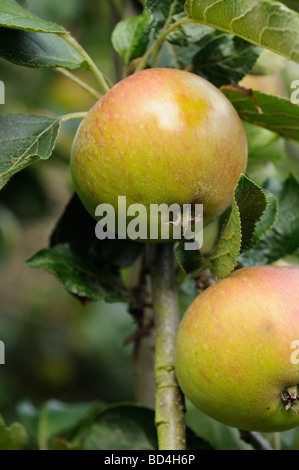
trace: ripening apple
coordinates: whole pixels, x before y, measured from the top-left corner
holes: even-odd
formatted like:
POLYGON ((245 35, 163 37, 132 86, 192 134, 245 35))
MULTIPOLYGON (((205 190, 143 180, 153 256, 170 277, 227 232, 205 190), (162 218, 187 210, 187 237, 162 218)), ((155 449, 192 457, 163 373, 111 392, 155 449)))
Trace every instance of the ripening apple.
POLYGON ((226 97, 212 84, 196 75, 185 71, 161 68, 155 68, 142 71, 123 79, 98 101, 83 120, 74 139, 71 158, 71 168, 75 189, 82 202, 91 215, 95 217, 95 210, 97 206, 104 203, 111 204, 118 211, 118 196, 126 196, 127 206, 134 204, 142 204, 148 209, 150 204, 203 204, 205 225, 222 213, 231 203, 234 189, 242 172, 246 170, 247 158, 247 141, 243 126, 237 113, 226 97))
POLYGON ((299 425, 299 269, 294 267, 265 266, 245 268, 237 271, 225 279, 219 281, 199 295, 186 312, 181 323, 176 341, 175 362, 176 372, 179 384, 188 399, 198 408, 215 419, 227 425, 246 430, 266 432, 275 432, 287 430, 299 425))

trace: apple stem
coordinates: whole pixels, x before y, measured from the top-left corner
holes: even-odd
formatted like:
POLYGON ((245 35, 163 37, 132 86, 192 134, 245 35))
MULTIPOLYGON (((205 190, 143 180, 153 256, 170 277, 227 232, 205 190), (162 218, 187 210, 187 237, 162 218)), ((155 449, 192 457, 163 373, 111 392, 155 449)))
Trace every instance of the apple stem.
POLYGON ((61 122, 65 122, 74 119, 83 119, 87 114, 87 112, 77 112, 73 113, 70 113, 65 115, 61 117, 61 122))
POLYGON ((273 433, 274 446, 274 450, 281 450, 281 444, 280 433, 278 432, 274 432, 276 433, 273 433))
POLYGON ((184 399, 175 376, 174 359, 176 336, 180 321, 177 292, 175 284, 175 268, 174 247, 173 243, 164 243, 156 246, 155 253, 152 264, 152 274, 155 320, 156 343, 155 352, 156 409, 156 415, 155 420, 157 428, 159 446, 159 450, 182 450, 186 449, 186 434, 184 416, 185 410, 184 399))
POLYGON ((197 21, 188 17, 184 17, 174 23, 165 30, 164 29, 162 33, 159 37, 152 45, 144 55, 141 59, 135 70, 135 73, 140 71, 146 68, 149 59, 153 53, 157 50, 159 50, 163 43, 166 39, 169 34, 174 31, 181 26, 187 23, 195 23, 199 21, 197 21))
POLYGON ((104 94, 109 91, 110 87, 105 78, 103 73, 99 70, 95 63, 82 46, 78 42, 70 33, 64 33, 59 35, 76 50, 85 61, 88 65, 96 80, 101 90, 104 94))
POLYGON ((75 75, 69 71, 60 67, 54 69, 68 78, 79 86, 87 92, 97 100, 99 100, 102 96, 103 95, 94 88, 84 81, 79 78, 75 75))
MULTIPOLYGON (((161 35, 163 35, 168 29, 175 11, 176 3, 177 2, 173 2, 169 10, 169 13, 168 18, 167 18, 163 28, 162 27, 161 35)), ((163 41, 157 48, 155 52, 155 55, 153 59, 152 65, 153 69, 157 65, 161 51, 163 45, 163 41)))
POLYGON ((255 432, 240 430, 240 435, 242 439, 245 442, 252 445, 255 450, 273 450, 268 441, 259 434, 255 432))

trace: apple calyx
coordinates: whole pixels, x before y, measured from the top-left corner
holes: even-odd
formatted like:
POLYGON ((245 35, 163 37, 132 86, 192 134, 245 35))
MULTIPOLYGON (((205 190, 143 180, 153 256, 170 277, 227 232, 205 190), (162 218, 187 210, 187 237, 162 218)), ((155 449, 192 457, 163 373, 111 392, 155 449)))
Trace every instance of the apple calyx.
POLYGON ((287 404, 284 403, 286 411, 287 410, 292 409, 296 414, 299 414, 298 407, 299 397, 297 385, 294 386, 292 386, 285 388, 281 394, 281 398, 283 402, 287 402, 287 404))
POLYGON ((198 215, 188 212, 190 211, 186 211, 186 213, 182 214, 180 213, 176 214, 176 219, 171 221, 163 222, 162 221, 163 225, 171 225, 176 226, 181 225, 182 231, 182 235, 185 236, 190 225, 193 226, 198 222, 199 222, 202 217, 202 213, 196 214, 198 215))

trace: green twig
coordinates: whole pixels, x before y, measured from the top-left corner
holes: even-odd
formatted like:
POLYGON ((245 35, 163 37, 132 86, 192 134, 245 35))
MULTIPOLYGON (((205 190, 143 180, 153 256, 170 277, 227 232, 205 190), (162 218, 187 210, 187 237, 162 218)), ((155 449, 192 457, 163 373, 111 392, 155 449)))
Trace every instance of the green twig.
POLYGON ((65 34, 61 34, 61 37, 73 47, 80 55, 86 62, 89 66, 93 74, 99 85, 101 90, 104 94, 109 91, 110 88, 103 74, 98 68, 92 59, 87 53, 84 49, 70 33, 63 33, 65 34))
POLYGON ((209 260, 207 261, 206 262, 202 264, 202 266, 195 271, 192 272, 190 276, 192 280, 193 279, 196 279, 203 271, 209 267, 209 260))
MULTIPOLYGON (((173 2, 170 8, 168 17, 161 32, 162 35, 167 31, 171 22, 174 11, 176 4, 176 2, 173 2)), ((162 49, 163 43, 161 43, 157 49, 156 49, 152 64, 153 69, 157 65, 160 55, 162 49)))
POLYGON ((46 405, 44 405, 41 410, 38 422, 37 437, 39 448, 39 450, 48 450, 47 429, 47 409, 46 405))
POLYGON ((69 71, 65 69, 59 67, 59 68, 54 69, 58 72, 62 74, 68 78, 79 86, 86 91, 97 100, 99 100, 102 96, 102 94, 98 92, 95 88, 92 87, 84 81, 79 78, 69 71))
POLYGON ((154 296, 155 326, 156 337, 155 360, 156 402, 156 422, 159 446, 159 450, 184 450, 186 447, 186 442, 184 416, 185 409, 183 396, 176 379, 174 367, 174 357, 176 336, 180 320, 177 293, 175 283, 175 274, 174 247, 172 243, 157 244, 156 253, 152 265, 153 292, 154 296))
POLYGON ((255 450, 273 450, 272 448, 266 439, 265 439, 259 434, 255 432, 239 430, 241 438, 247 443, 252 445, 255 450))
POLYGON ((83 119, 87 114, 87 112, 78 112, 74 113, 70 113, 65 115, 61 117, 61 122, 65 122, 72 119, 83 119))
POLYGON ((274 449, 277 450, 281 450, 281 443, 280 434, 279 432, 275 432, 273 438, 274 436, 274 449))
POLYGON ((169 34, 181 26, 188 23, 193 23, 197 22, 197 21, 188 17, 185 17, 177 21, 170 26, 164 31, 163 31, 159 37, 152 45, 144 55, 140 61, 138 65, 135 70, 135 72, 138 72, 144 69, 147 65, 149 59, 153 53, 161 47, 163 43, 166 39, 169 34))

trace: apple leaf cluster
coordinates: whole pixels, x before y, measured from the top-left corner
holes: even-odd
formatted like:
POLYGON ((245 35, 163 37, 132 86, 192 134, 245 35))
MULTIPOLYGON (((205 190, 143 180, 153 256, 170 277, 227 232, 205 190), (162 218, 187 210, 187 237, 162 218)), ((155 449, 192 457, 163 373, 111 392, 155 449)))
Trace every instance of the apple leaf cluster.
MULTIPOLYGON (((20 403, 18 407, 18 418, 21 424, 15 423, 8 428, 3 426, 0 417, 0 449, 18 450, 24 447, 28 441, 33 448, 57 450, 158 450, 158 445, 154 419, 154 410, 132 403, 113 404, 108 406, 96 401, 85 403, 68 404, 53 399, 46 402, 40 407, 36 407, 30 402, 25 401, 20 403), (118 436, 118 443, 115 442, 115 432, 118 436), (42 425, 43 433, 39 431, 42 425), (8 447, 8 438, 10 443, 8 447)), ((210 444, 204 439, 197 436, 191 429, 187 427, 187 444, 189 450, 212 450, 210 444)))
POLYGON ((27 433, 23 425, 19 423, 12 423, 8 428, 5 424, 0 414, 0 450, 20 450, 24 448, 28 441, 27 433))
POLYGON ((54 230, 51 236, 49 248, 40 251, 27 261, 28 266, 37 269, 52 270, 69 292, 79 298, 82 302, 90 300, 95 301, 103 299, 109 302, 130 302, 130 293, 126 289, 125 284, 121 275, 122 271, 133 263, 143 250, 143 245, 127 240, 98 240, 95 236, 95 222, 82 205, 78 197, 74 195, 54 230))

